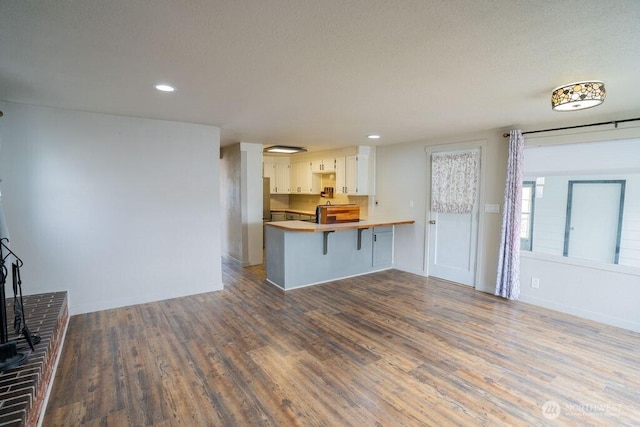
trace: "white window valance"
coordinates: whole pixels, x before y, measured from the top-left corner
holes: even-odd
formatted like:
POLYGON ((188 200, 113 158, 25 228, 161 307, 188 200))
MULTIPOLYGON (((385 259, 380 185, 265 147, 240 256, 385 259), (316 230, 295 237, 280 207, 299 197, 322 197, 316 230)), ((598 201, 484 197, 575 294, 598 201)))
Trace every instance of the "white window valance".
POLYGON ((472 211, 477 192, 479 152, 465 152, 463 153, 437 153, 432 155, 432 210, 436 212, 449 213, 468 213, 472 211))

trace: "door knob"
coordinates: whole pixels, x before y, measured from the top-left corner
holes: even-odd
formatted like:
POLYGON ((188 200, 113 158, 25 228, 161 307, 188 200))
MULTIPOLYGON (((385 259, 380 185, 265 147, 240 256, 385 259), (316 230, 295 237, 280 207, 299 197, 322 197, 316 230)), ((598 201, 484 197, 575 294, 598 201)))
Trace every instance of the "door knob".
POLYGON ((430 219, 429 224, 436 224, 436 221, 435 220, 431 220, 430 219))

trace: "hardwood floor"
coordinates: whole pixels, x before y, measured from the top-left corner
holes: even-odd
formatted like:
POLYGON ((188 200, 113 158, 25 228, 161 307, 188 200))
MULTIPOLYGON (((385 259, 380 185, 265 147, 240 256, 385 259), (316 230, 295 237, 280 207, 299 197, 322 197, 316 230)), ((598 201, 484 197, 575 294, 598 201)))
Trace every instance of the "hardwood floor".
POLYGON ((393 270, 286 292, 265 283, 261 269, 243 269, 230 261, 223 262, 224 291, 87 314, 72 317, 43 425, 190 425, 235 426, 256 425, 367 426, 426 425, 640 425, 640 334, 520 303, 503 300, 466 287, 393 270))

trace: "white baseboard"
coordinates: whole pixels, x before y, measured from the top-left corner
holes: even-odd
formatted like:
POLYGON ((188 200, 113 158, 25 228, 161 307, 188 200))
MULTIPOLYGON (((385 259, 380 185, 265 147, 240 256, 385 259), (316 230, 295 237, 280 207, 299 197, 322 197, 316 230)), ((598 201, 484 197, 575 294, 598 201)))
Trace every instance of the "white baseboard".
POLYGON ((573 315, 602 323, 616 327, 631 330, 636 332, 640 332, 640 322, 636 322, 586 310, 568 305, 529 296, 521 296, 518 301, 550 309, 564 313, 573 315))

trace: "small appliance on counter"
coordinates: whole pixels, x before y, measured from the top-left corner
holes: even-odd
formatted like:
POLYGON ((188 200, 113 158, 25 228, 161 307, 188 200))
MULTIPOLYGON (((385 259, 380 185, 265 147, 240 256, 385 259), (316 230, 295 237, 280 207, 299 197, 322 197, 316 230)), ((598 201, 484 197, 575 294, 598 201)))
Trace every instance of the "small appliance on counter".
POLYGON ((349 222, 359 222, 360 218, 360 206, 352 204, 347 204, 345 205, 318 205, 316 209, 316 222, 320 224, 348 223, 349 222))
POLYGON ((324 187, 324 191, 321 192, 321 197, 326 198, 334 198, 334 188, 332 187, 324 187))

